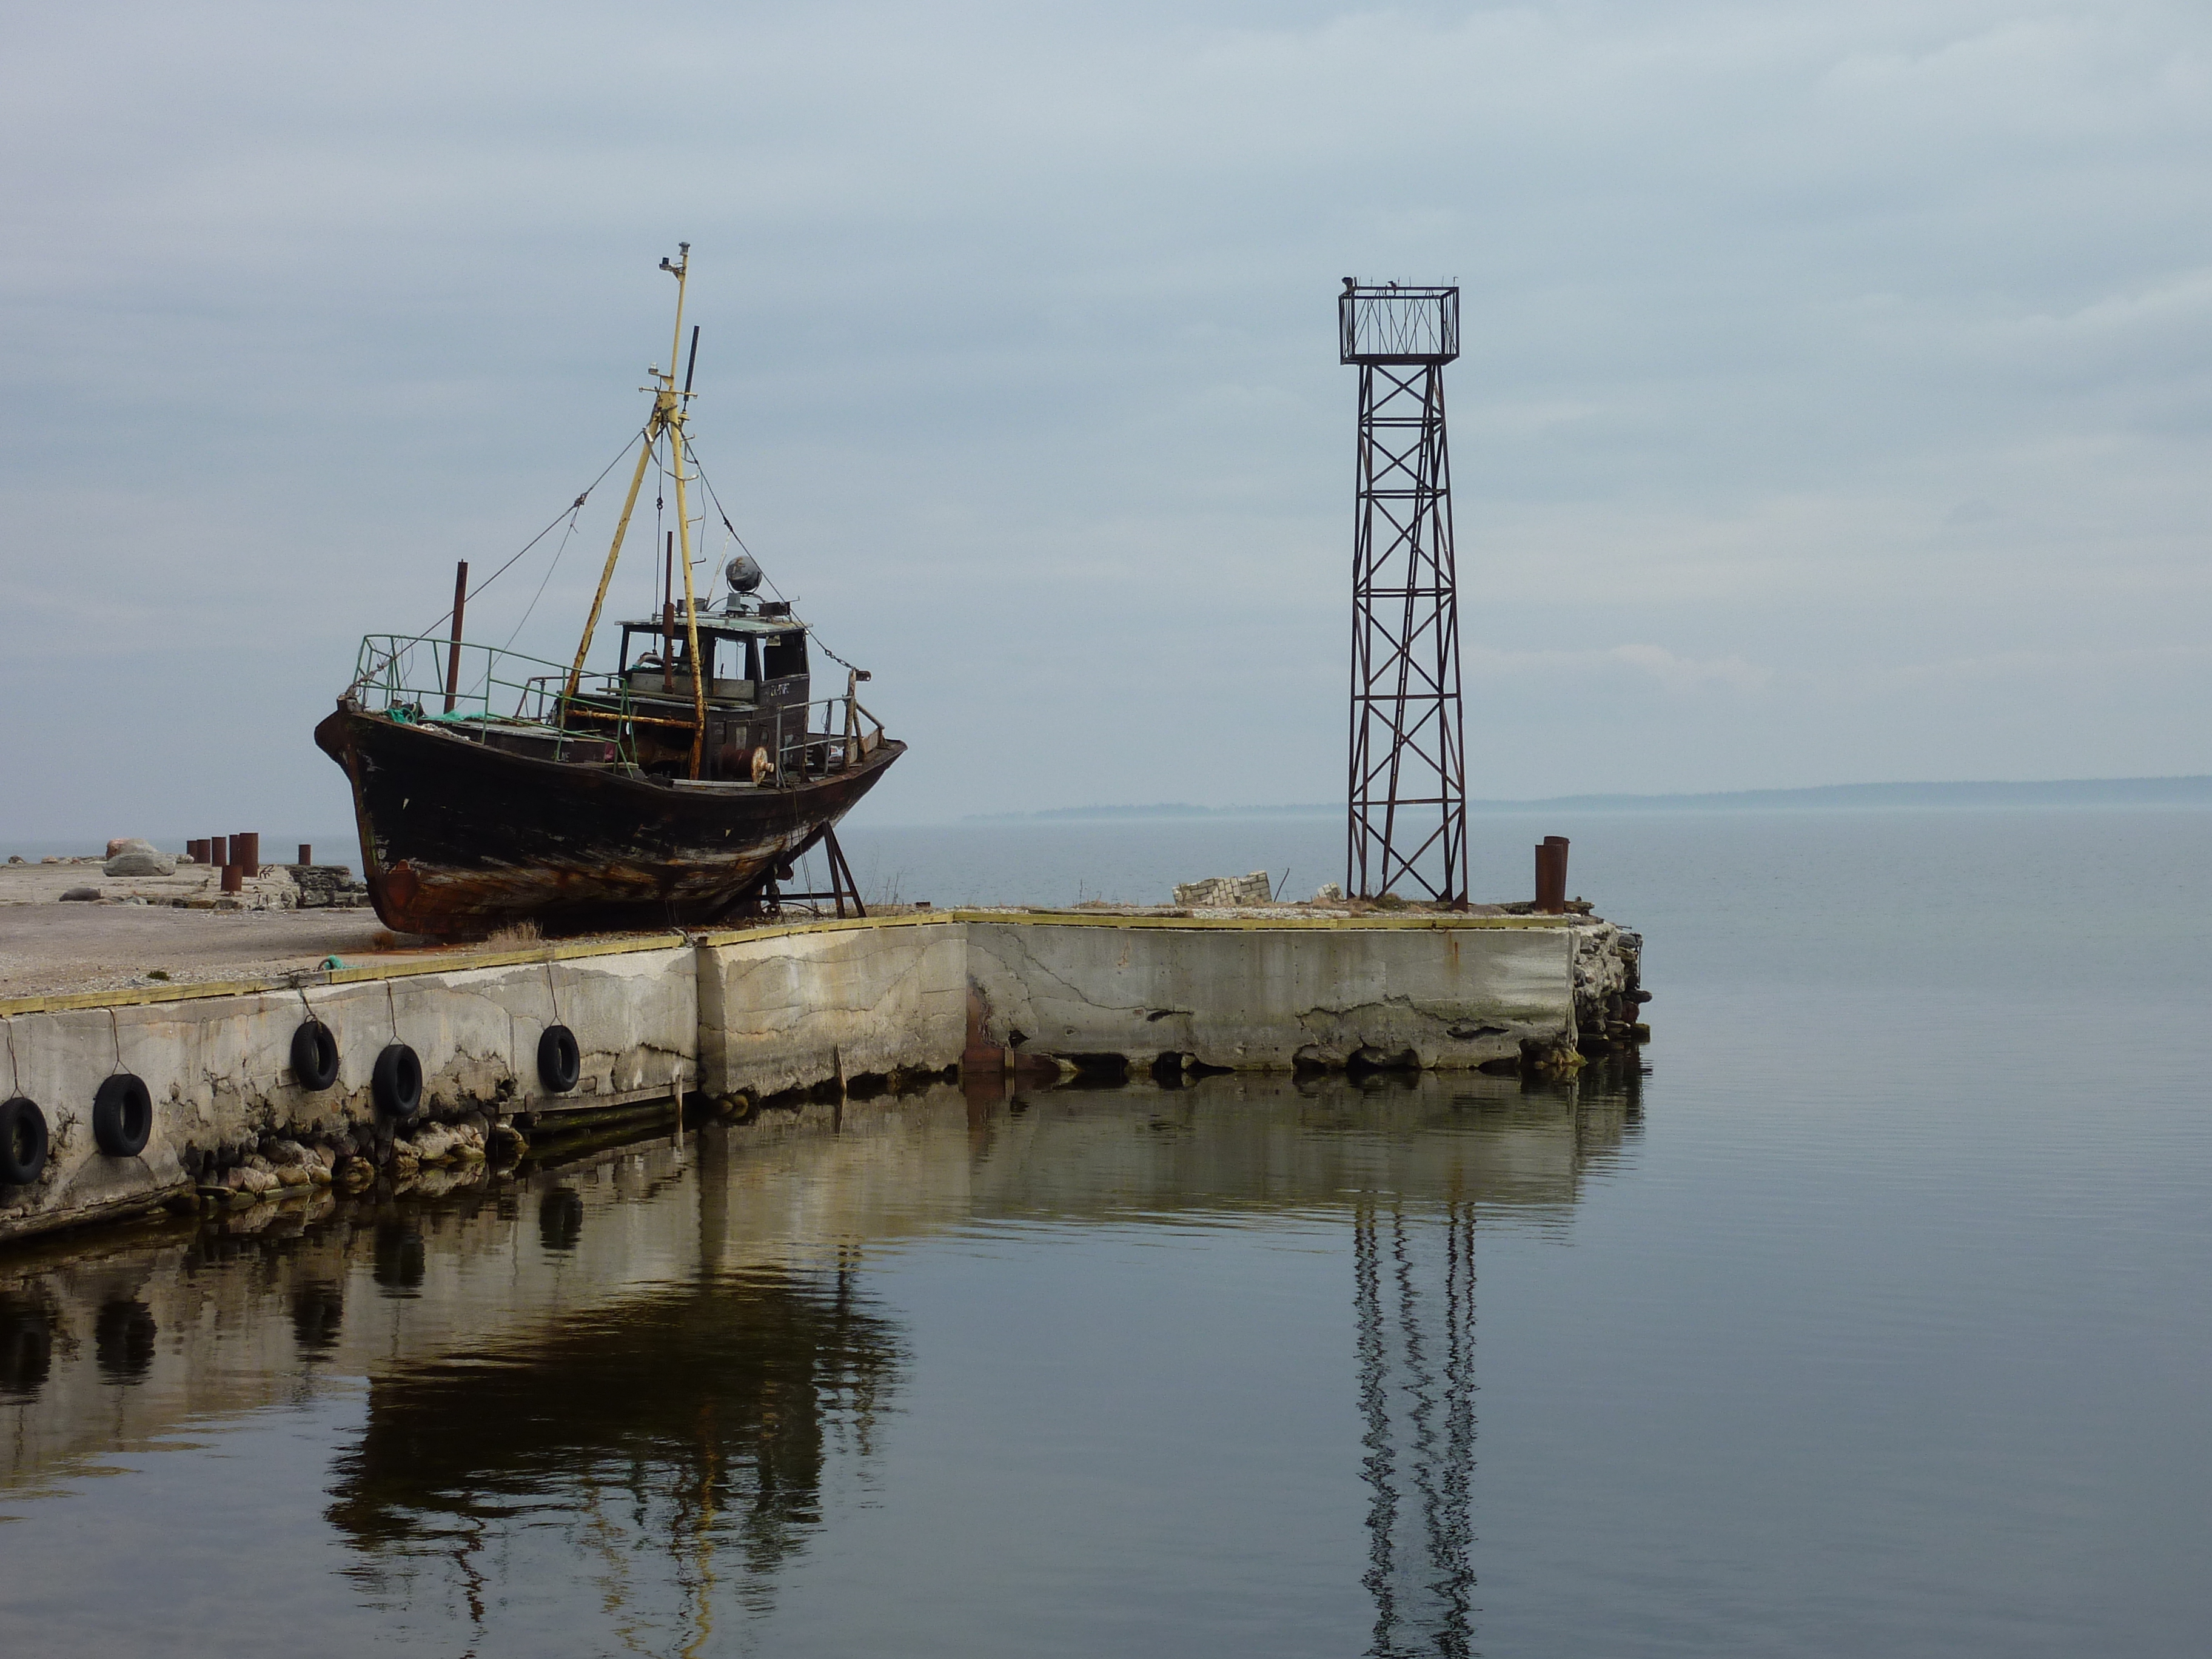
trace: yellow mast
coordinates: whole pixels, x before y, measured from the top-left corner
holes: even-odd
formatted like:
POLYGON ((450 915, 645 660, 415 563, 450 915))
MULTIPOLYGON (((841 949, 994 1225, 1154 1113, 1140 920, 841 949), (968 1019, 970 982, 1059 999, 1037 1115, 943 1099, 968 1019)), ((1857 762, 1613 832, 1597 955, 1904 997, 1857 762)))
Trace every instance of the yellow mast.
POLYGON ((649 422, 640 459, 629 489, 574 661, 565 688, 564 701, 576 697, 584 664, 646 473, 653 453, 654 431, 649 422))
POLYGON ((672 265, 664 258, 663 268, 671 270, 678 281, 678 300, 668 374, 656 407, 665 411, 660 422, 667 434, 678 512, 678 535, 685 593, 685 623, 692 674, 694 732, 690 758, 690 776, 696 781, 701 775, 705 719, 704 684, 697 629, 684 464, 686 414, 684 401, 679 401, 675 390, 674 366, 681 349, 689 243, 679 243, 679 258, 672 265))
POLYGON ((674 368, 680 351, 688 271, 689 242, 681 242, 677 259, 662 258, 660 268, 672 273, 678 282, 678 298, 668 369, 650 368, 655 402, 645 430, 644 441, 565 690, 565 699, 576 696, 585 661, 626 536, 646 471, 659 443, 667 442, 675 480, 686 593, 685 618, 692 672, 694 723, 689 775, 696 780, 701 771, 705 720, 704 697, 691 568, 688 512, 684 463, 685 411, 676 388, 674 368))

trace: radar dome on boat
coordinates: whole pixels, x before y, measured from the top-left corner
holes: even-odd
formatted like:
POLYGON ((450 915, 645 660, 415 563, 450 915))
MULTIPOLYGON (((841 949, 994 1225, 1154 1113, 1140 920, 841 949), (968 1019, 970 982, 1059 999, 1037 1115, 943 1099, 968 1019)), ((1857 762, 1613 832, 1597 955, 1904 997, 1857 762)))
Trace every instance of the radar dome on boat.
POLYGON ((729 586, 734 593, 750 594, 759 587, 763 580, 763 574, 756 561, 748 554, 740 553, 729 559, 725 574, 729 586))

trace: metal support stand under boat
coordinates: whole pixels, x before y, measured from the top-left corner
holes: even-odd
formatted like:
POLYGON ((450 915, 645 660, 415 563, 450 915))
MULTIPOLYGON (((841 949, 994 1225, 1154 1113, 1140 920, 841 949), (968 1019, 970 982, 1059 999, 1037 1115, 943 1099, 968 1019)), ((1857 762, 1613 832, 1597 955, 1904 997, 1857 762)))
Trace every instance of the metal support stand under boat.
MULTIPOLYGON (((835 902, 838 918, 846 918, 846 903, 849 899, 854 916, 865 920, 867 915, 856 883, 833 829, 824 829, 821 839, 831 883, 827 890, 811 891, 784 891, 772 880, 763 891, 763 906, 773 913, 791 902, 805 901, 815 906, 823 899, 835 902)), ((786 865, 781 873, 787 874, 793 866, 786 865)))

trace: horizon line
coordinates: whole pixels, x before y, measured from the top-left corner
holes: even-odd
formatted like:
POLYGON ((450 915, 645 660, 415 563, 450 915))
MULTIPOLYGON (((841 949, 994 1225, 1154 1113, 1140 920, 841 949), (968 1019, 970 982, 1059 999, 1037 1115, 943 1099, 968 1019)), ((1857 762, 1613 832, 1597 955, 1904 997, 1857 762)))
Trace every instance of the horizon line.
MULTIPOLYGON (((1906 804, 1939 804, 1929 797, 1951 797, 1963 805, 1970 799, 2011 798, 2017 805, 2038 804, 2027 798, 2062 794, 2110 798, 2124 794, 2138 798, 2133 804, 2187 801, 2212 805, 2212 775, 2188 774, 2097 779, 1911 781, 1662 793, 1595 793, 1536 798, 1470 799, 1468 811, 1511 811, 1553 809, 1713 807, 1844 802, 1906 804)), ((974 823, 1154 816, 1178 817, 1341 814, 1346 809, 1341 801, 1242 805, 1212 806, 1184 802, 1092 805, 963 815, 957 822, 974 823)))

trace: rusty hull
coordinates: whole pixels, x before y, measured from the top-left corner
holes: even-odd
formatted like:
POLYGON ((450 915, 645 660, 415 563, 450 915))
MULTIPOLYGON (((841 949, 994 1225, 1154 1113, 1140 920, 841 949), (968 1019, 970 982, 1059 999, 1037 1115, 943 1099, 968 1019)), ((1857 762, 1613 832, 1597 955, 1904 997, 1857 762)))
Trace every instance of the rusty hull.
POLYGON ((498 750, 431 726, 401 723, 343 704, 315 728, 315 742, 344 769, 351 783, 368 889, 378 915, 392 929, 439 937, 477 936, 526 920, 547 933, 710 925, 743 911, 781 866, 805 851, 871 788, 906 746, 888 739, 852 769, 787 787, 698 790, 498 750))

